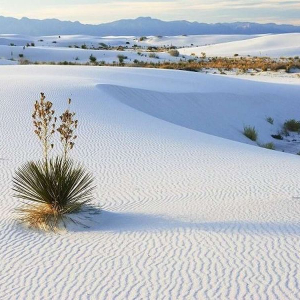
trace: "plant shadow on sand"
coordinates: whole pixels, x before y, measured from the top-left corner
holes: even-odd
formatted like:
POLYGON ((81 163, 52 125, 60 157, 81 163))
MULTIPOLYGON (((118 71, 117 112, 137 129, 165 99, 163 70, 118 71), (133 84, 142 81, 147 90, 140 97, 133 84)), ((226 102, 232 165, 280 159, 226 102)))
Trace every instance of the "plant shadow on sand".
POLYGON ((169 218, 162 216, 157 216, 145 214, 131 213, 104 211, 106 210, 92 210, 87 214, 80 215, 78 219, 78 224, 68 224, 67 228, 69 232, 124 232, 155 231, 185 229, 197 230, 206 232, 225 233, 229 234, 234 233, 265 234, 287 234, 300 235, 300 223, 292 223, 237 221, 203 222, 179 220, 169 218))

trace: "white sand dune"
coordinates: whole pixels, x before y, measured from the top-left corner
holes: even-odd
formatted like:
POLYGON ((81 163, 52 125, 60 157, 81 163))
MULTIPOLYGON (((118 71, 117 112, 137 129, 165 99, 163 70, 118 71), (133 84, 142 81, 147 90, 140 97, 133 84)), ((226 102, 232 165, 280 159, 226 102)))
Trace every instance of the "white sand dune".
POLYGON ((213 44, 217 44, 230 42, 235 41, 251 39, 259 35, 190 35, 186 36, 182 36, 152 36, 148 37, 145 41, 138 43, 141 45, 146 46, 144 45, 151 46, 149 45, 160 46, 168 46, 185 47, 193 45, 198 46, 203 46, 213 44))
POLYGON ((178 71, 145 69, 43 66, 2 66, 0 70, 0 135, 1 190, 0 241, 0 299, 299 299, 300 287, 299 277, 300 267, 300 219, 299 156, 264 149, 250 145, 240 132, 242 120, 260 123, 265 114, 272 114, 279 124, 287 116, 296 116, 299 109, 300 84, 266 83, 178 71), (18 201, 12 197, 11 182, 14 171, 23 162, 41 156, 39 145, 32 132, 30 116, 33 102, 43 90, 59 111, 64 110, 67 97, 73 98, 73 107, 79 119, 79 138, 73 154, 74 158, 82 161, 95 176, 97 185, 95 204, 102 206, 102 213, 86 215, 83 220, 90 228, 70 226, 68 232, 58 235, 36 232, 23 228, 15 221, 13 211, 18 205, 18 201))
POLYGON ((157 53, 158 58, 149 58, 149 53, 142 56, 138 55, 136 51, 130 50, 123 51, 111 50, 91 50, 77 49, 65 47, 47 47, 41 46, 25 48, 18 46, 11 47, 7 46, 0 46, 0 61, 3 57, 6 61, 9 59, 15 60, 16 62, 20 60, 19 54, 23 55, 22 59, 28 60, 32 62, 64 62, 64 61, 82 64, 90 62, 90 56, 92 55, 97 58, 97 62, 103 61, 107 63, 119 62, 118 55, 126 56, 128 58, 124 61, 131 64, 136 59, 140 61, 150 62, 151 61, 155 62, 164 61, 179 61, 180 58, 170 56, 167 52, 163 52, 157 53))
POLYGON ((16 64, 20 60, 28 60, 32 62, 62 62, 64 61, 82 64, 88 62, 91 54, 96 57, 98 61, 103 61, 107 63, 118 62, 118 55, 128 56, 127 63, 131 63, 135 60, 150 62, 158 62, 188 60, 191 54, 200 56, 203 51, 209 56, 233 56, 234 54, 278 57, 283 56, 293 56, 300 55, 300 34, 294 34, 262 35, 205 35, 165 37, 157 37, 151 36, 141 42, 138 37, 119 37, 115 36, 105 37, 95 37, 82 35, 46 36, 36 37, 20 35, 0 35, 0 64, 9 64, 12 59, 16 64), (97 48, 103 43, 107 45, 115 47, 120 46, 130 48, 124 51, 114 50, 101 50, 81 49, 81 46, 85 44, 88 48, 97 48), (150 46, 166 46, 166 51, 156 53, 157 57, 149 57, 150 52, 145 50, 150 46), (180 52, 182 56, 176 57, 169 55, 167 49, 171 46, 181 47, 180 52), (140 45, 142 49, 133 50, 132 45, 140 45), (28 43, 34 43, 34 47, 23 47, 28 43), (141 51, 142 55, 137 54, 141 51), (80 48, 74 48, 75 45, 80 48))
POLYGON ((200 35, 178 36, 148 36, 146 40, 140 41, 140 37, 130 36, 106 36, 102 37, 83 35, 72 35, 50 36, 33 36, 13 34, 0 34, 0 45, 9 45, 12 43, 18 46, 23 46, 27 43, 34 42, 37 46, 52 47, 65 47, 77 45, 78 46, 85 44, 90 47, 98 47, 100 43, 103 43, 110 46, 127 46, 125 45, 133 46, 134 44, 142 46, 173 46, 182 47, 194 45, 201 46, 211 44, 216 44, 233 41, 250 39, 259 36, 257 35, 200 35))
POLYGON ((193 53, 201 57, 201 52, 205 52, 207 56, 231 57, 237 54, 244 56, 248 55, 255 56, 285 57, 294 56, 300 56, 300 33, 291 33, 289 34, 265 35, 264 36, 254 37, 250 39, 234 41, 226 43, 218 44, 216 43, 212 45, 200 47, 194 47, 180 50, 180 54, 190 55, 193 53))

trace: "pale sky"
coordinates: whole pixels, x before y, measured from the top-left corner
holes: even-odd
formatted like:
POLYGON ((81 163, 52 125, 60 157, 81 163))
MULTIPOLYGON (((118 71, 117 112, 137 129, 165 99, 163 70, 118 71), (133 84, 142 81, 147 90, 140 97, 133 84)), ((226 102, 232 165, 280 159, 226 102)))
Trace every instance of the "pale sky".
POLYGON ((40 19, 51 18, 55 18, 63 20, 79 21, 83 23, 94 24, 104 23, 121 19, 135 18, 141 16, 148 16, 165 20, 183 20, 203 22, 208 23, 246 21, 265 23, 272 22, 277 23, 296 24, 300 25, 300 0, 266 0, 262 1, 256 0, 233 0, 229 1, 209 0, 156 0, 152 1, 146 0, 133 0, 129 1, 115 0, 105 0, 101 1, 97 0, 0 0, 0 15, 19 18, 24 17, 40 19))

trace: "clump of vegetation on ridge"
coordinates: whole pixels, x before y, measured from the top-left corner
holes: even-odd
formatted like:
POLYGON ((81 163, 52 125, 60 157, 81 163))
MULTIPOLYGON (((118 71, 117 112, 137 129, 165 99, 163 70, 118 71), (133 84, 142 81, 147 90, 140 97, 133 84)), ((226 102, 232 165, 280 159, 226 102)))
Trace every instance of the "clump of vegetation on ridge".
POLYGON ((258 136, 258 134, 255 128, 255 127, 248 126, 244 126, 244 130, 243 132, 246 137, 253 141, 256 141, 258 136))

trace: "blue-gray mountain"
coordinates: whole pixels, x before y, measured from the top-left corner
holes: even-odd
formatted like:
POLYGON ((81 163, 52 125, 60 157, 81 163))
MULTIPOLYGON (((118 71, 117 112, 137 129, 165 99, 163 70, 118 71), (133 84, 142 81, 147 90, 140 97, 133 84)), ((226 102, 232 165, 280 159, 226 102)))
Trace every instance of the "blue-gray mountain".
POLYGON ((145 35, 181 35, 186 34, 191 35, 200 34, 255 34, 278 33, 285 33, 300 32, 300 26, 286 25, 280 25, 272 23, 266 24, 261 24, 248 22, 222 23, 211 24, 183 21, 172 21, 168 22, 148 17, 142 17, 135 19, 129 19, 96 25, 89 25, 78 22, 62 21, 55 19, 40 20, 24 18, 18 19, 0 16, 0 33, 36 35, 82 34, 89 35, 98 35, 102 36, 109 35, 132 35, 136 36, 145 35))

